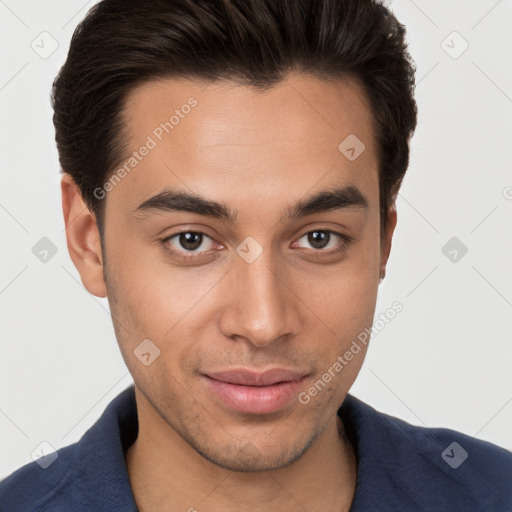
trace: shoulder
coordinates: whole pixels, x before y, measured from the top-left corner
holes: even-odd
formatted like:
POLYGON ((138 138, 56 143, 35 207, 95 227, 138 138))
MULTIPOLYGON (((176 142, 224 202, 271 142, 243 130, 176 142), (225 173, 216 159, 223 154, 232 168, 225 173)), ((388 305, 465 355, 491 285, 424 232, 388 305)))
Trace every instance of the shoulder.
POLYGON ((74 494, 71 492, 72 482, 70 467, 70 461, 74 456, 79 443, 74 443, 42 458, 22 466, 7 477, 0 481, 0 511, 5 512, 38 512, 48 510, 47 506, 51 503, 51 511, 60 512, 59 503, 60 497, 65 496, 67 505, 69 505, 69 498, 74 494))
POLYGON ((124 450, 135 440, 138 430, 137 412, 133 384, 111 401, 101 416, 83 435, 79 441, 64 447, 51 454, 21 467, 0 482, 0 512, 77 512, 93 510, 97 512, 103 511, 130 512, 136 510, 124 458, 124 450))
POLYGON ((417 472, 416 482, 426 484, 429 491, 439 495, 428 498, 434 502, 438 501, 464 504, 466 510, 512 511, 512 453, 496 445, 447 428, 429 428, 413 426, 401 421, 389 421, 397 430, 396 440, 403 439, 404 443, 399 449, 402 459, 409 457, 412 450, 417 454, 411 459, 410 470, 417 472))
POLYGON ((512 453, 496 445, 447 428, 429 428, 412 425, 398 418, 379 412, 350 395, 340 410, 348 418, 353 431, 351 436, 356 445, 361 466, 358 478, 364 479, 366 475, 379 484, 367 491, 373 494, 375 503, 382 500, 400 505, 409 504, 411 510, 419 510, 512 511, 512 453))

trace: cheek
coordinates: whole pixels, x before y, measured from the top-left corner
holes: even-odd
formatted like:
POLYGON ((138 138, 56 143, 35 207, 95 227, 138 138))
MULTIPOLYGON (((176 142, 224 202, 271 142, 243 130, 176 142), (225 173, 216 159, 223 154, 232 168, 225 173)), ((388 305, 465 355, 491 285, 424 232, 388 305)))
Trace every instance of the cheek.
POLYGON ((121 258, 121 246, 116 252, 113 247, 108 261, 123 261, 119 266, 109 269, 109 278, 107 284, 113 321, 119 346, 127 366, 139 382, 150 381, 157 387, 166 383, 172 385, 173 379, 169 376, 174 376, 183 386, 185 379, 192 375, 190 364, 201 354, 200 345, 204 338, 204 328, 211 325, 206 319, 210 311, 219 301, 219 292, 222 288, 222 273, 218 270, 180 269, 172 266, 156 249, 136 251, 131 255, 121 258), (144 366, 136 356, 138 348, 144 339, 149 339, 157 347, 159 355, 150 366, 144 366))
POLYGON ((201 300, 215 284, 218 279, 217 273, 196 267, 184 268, 175 267, 165 256, 164 249, 156 247, 131 247, 130 253, 120 244, 112 244, 107 260, 121 262, 109 269, 109 286, 115 293, 115 302, 119 312, 138 334, 145 336, 153 336, 158 339, 166 336, 173 327, 184 319, 194 309, 198 306, 201 300))
POLYGON ((361 329, 367 326, 372 321, 377 295, 379 280, 379 249, 374 239, 359 240, 357 247, 353 247, 346 259, 339 264, 312 272, 297 272, 292 282, 296 283, 297 294, 304 299, 309 308, 336 334, 347 334, 354 330, 361 329))

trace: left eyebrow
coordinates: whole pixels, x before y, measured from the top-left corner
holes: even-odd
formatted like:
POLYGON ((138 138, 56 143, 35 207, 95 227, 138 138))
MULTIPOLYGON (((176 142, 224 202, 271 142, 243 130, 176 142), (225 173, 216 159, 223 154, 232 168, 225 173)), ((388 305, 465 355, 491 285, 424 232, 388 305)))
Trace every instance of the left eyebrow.
POLYGON ((365 197, 357 187, 351 185, 341 187, 319 192, 300 201, 285 213, 292 219, 304 217, 316 213, 348 208, 360 208, 367 209, 369 204, 365 197))
MULTIPOLYGON (((234 223, 237 216, 237 212, 229 208, 226 204, 217 202, 194 194, 168 189, 166 189, 144 201, 133 211, 148 215, 153 212, 172 211, 184 211, 219 219, 234 223)), ((368 201, 357 187, 349 185, 318 192, 299 201, 285 212, 285 216, 296 219, 317 213, 349 208, 368 208, 368 201)))

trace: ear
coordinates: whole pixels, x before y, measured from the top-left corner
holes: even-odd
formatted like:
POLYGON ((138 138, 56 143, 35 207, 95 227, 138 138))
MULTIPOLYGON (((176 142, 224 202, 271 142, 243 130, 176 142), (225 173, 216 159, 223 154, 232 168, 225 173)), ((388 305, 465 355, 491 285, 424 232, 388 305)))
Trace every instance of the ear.
POLYGON ((67 246, 71 258, 80 275, 84 287, 92 294, 99 297, 106 297, 107 294, 103 271, 103 263, 99 231, 96 223, 96 219, 85 203, 78 187, 69 173, 64 173, 61 182, 62 206, 66 231, 67 246))
POLYGON ((388 259, 390 254, 392 243, 392 239, 393 235, 397 222, 397 214, 395 202, 393 202, 388 211, 388 216, 384 233, 381 242, 380 272, 380 280, 382 281, 386 274, 386 267, 388 259))

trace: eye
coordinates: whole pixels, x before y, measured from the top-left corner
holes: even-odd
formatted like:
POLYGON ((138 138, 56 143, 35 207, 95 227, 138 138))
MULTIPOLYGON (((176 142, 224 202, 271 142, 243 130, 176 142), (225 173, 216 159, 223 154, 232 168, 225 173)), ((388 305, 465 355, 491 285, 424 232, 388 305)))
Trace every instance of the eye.
POLYGON ((304 239, 307 243, 311 245, 313 250, 323 252, 329 254, 343 251, 352 239, 346 235, 343 235, 330 230, 314 230, 303 235, 298 241, 293 244, 295 248, 299 242, 304 239))
POLYGON ((204 233, 189 230, 177 233, 162 240, 162 243, 166 249, 174 253, 177 253, 185 258, 192 257, 196 257, 196 253, 199 256, 207 252, 212 249, 215 243, 212 238, 204 233))
MULTIPOLYGON (((161 242, 165 250, 183 259, 189 259, 198 258, 206 254, 217 246, 223 248, 220 244, 216 243, 212 238, 203 232, 189 230, 179 232, 165 238, 161 242)), ((292 247, 300 247, 300 241, 303 240, 312 247, 311 252, 315 255, 326 255, 338 253, 344 251, 352 239, 348 236, 329 230, 323 230, 319 229, 308 232, 301 236, 297 241, 292 244, 292 247)))

